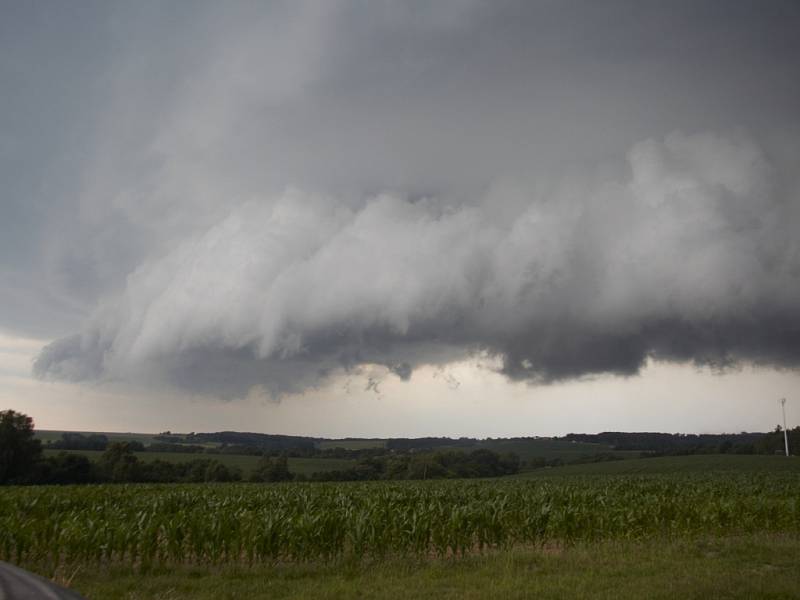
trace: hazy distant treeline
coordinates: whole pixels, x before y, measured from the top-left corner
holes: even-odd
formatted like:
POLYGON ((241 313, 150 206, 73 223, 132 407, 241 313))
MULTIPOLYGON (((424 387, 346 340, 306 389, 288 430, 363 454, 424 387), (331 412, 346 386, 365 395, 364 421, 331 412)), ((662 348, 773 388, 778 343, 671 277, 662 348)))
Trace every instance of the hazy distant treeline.
MULTIPOLYGON (((133 451, 189 453, 213 455, 225 454, 259 456, 266 455, 274 457, 285 455, 291 458, 334 458, 364 460, 394 453, 419 452, 453 449, 476 449, 482 441, 472 438, 425 437, 421 438, 393 438, 386 440, 382 446, 360 448, 332 447, 319 447, 319 443, 326 440, 316 438, 239 432, 195 433, 181 435, 167 432, 153 437, 156 442, 146 445, 134 440, 128 442, 133 451)), ((595 434, 582 434, 572 433, 560 438, 550 438, 556 441, 594 443, 606 446, 618 451, 639 451, 649 455, 727 453, 750 454, 771 454, 783 451, 783 432, 779 428, 770 433, 746 432, 731 434, 676 434, 652 432, 606 432, 595 434)), ((106 450, 111 444, 105 435, 64 432, 59 440, 49 442, 46 447, 50 449, 77 450, 106 450)), ((791 447, 800 447, 800 440, 796 428, 789 431, 791 447)), ((509 438, 505 441, 521 440, 526 438, 509 438)))
MULTIPOLYGON (((669 455, 719 453, 754 454, 767 454, 782 453, 784 449, 784 441, 782 429, 778 427, 774 431, 767 433, 758 433, 744 432, 736 434, 677 434, 646 432, 606 432, 595 434, 567 434, 563 439, 568 441, 603 444, 611 447, 615 450, 639 451, 656 455, 669 455)), ((797 448, 800 443, 800 426, 787 431, 791 448, 797 448)))

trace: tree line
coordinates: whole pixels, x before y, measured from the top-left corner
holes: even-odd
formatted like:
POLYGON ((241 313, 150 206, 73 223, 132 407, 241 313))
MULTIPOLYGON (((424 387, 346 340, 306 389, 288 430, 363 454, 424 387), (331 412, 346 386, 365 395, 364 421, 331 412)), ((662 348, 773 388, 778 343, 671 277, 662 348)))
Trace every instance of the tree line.
MULTIPOLYGON (((122 442, 106 444, 106 449, 98 461, 90 461, 86 456, 65 451, 53 456, 44 456, 41 441, 35 438, 33 421, 29 416, 10 410, 0 411, 0 484, 73 484, 111 482, 182 482, 235 481, 241 479, 241 472, 212 459, 198 459, 186 462, 172 463, 163 460, 141 461, 133 453, 143 447, 139 442, 122 442)), ((81 446, 87 439, 70 438, 67 443, 76 442, 81 446)), ((82 447, 76 449, 97 449, 82 447)), ((94 436, 80 436, 85 438, 94 436)))
MULTIPOLYGON (((567 441, 594 443, 610 446, 615 450, 640 451, 643 456, 659 456, 722 453, 739 454, 780 454, 784 452, 784 441, 782 428, 778 425, 775 430, 767 433, 743 432, 736 434, 675 434, 651 432, 604 432, 597 434, 579 434, 571 433, 561 438, 567 441)), ((795 449, 800 447, 800 426, 787 430, 790 448, 795 449)))
MULTIPOLYGON (((135 452, 168 452, 216 455, 240 455, 261 456, 266 454, 275 458, 284 454, 291 458, 335 458, 361 460, 389 454, 456 449, 468 450, 477 448, 481 440, 466 437, 458 438, 436 437, 414 438, 392 438, 384 441, 384 445, 364 448, 320 447, 321 438, 224 431, 213 433, 174 434, 167 431, 153 437, 154 441, 148 445, 133 440, 129 442, 135 452)), ((724 434, 675 434, 655 432, 605 432, 597 434, 570 434, 553 440, 568 442, 586 442, 605 445, 620 451, 638 451, 650 456, 673 454, 729 453, 746 454, 770 454, 783 451, 782 431, 779 426, 775 431, 767 433, 747 432, 724 434)), ((106 450, 111 443, 106 435, 63 432, 60 439, 47 442, 46 448, 70 450, 106 450)), ((796 429, 789 431, 790 439, 797 435, 796 429)), ((511 438, 504 441, 517 441, 527 438, 511 438)))
MULTIPOLYGON (((60 444, 63 451, 53 456, 44 456, 41 441, 35 438, 33 422, 30 417, 12 410, 0 411, 0 484, 65 484, 150 482, 155 483, 241 482, 244 478, 240 468, 228 466, 213 458, 196 458, 188 461, 170 462, 158 459, 142 461, 135 455, 145 447, 138 441, 108 442, 106 436, 71 434, 63 436, 60 444), (91 461, 87 456, 66 450, 98 450, 101 443, 106 447, 98 461, 91 461)), ((520 459, 512 453, 501 454, 485 449, 470 451, 454 450, 397 454, 367 455, 351 468, 328 472, 314 473, 310 478, 315 481, 335 481, 495 477, 519 472, 520 459)), ((253 482, 304 481, 306 476, 289 471, 287 451, 275 457, 265 451, 247 480, 253 482)))

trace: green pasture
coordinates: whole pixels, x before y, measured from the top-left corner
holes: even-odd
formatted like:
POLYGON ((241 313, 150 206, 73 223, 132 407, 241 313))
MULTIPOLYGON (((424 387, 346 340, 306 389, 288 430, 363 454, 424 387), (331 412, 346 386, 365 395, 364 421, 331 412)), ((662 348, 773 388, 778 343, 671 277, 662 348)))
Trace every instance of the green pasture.
MULTIPOLYGON (((194 453, 160 452, 138 452, 134 454, 140 461, 148 461, 158 459, 174 463, 191 461, 199 458, 217 460, 226 466, 240 468, 245 478, 252 472, 259 460, 259 456, 224 454, 194 453)), ((316 472, 346 469, 354 465, 355 461, 349 459, 317 458, 288 458, 289 470, 293 473, 298 473, 308 476, 316 472)), ((102 451, 81 450, 71 450, 67 452, 85 455, 91 460, 99 460, 103 453, 102 451)), ((61 450, 49 450, 44 450, 45 456, 58 454, 61 450)))
POLYGON ((349 450, 358 450, 376 448, 384 448, 386 444, 386 440, 380 439, 337 439, 333 440, 322 440, 317 443, 317 447, 323 450, 328 449, 341 448, 349 450))
POLYGON ((35 438, 39 439, 45 444, 61 440, 63 433, 79 433, 83 435, 87 435, 100 434, 106 436, 110 442, 114 442, 137 441, 145 445, 153 443, 160 443, 154 437, 159 434, 136 433, 130 432, 125 433, 121 432, 95 432, 75 431, 47 430, 35 429, 35 438))
POLYGON ((565 461, 573 460, 581 457, 605 453, 613 454, 623 458, 637 458, 641 455, 639 451, 615 451, 608 445, 579 442, 573 442, 543 438, 533 439, 499 439, 481 440, 475 448, 484 448, 501 453, 510 452, 516 454, 523 460, 529 460, 536 457, 543 457, 547 459, 561 459, 565 461))

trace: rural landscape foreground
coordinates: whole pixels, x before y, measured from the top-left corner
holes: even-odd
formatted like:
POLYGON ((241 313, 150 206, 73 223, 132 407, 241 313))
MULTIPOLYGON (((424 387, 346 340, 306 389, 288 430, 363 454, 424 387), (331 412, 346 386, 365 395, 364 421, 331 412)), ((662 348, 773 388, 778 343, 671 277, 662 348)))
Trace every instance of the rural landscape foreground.
MULTIPOLYGON (((783 456, 783 432, 696 436, 637 433, 613 433, 556 438, 472 439, 468 438, 324 439, 231 432, 138 434, 28 430, 22 436, 38 453, 26 470, 13 473, 6 460, 3 483, 13 485, 0 489, 0 557, 92 598, 400 598, 433 596, 447 598, 566 598, 669 597, 796 598, 800 552, 800 464, 796 456, 783 456)), ((7 426, 2 441, 8 458, 10 446, 7 426)), ((800 442, 800 427, 786 438, 800 442)))

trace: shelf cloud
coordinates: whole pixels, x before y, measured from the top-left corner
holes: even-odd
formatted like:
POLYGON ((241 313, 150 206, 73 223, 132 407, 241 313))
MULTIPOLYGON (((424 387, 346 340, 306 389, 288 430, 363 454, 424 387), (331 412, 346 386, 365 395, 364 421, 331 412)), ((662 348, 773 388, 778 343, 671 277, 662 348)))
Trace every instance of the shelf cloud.
POLYGON ((243 203, 207 229, 182 241, 170 252, 135 269, 121 294, 106 299, 83 333, 57 340, 43 350, 34 367, 38 376, 74 379, 156 373, 181 386, 234 394, 259 383, 274 392, 299 391, 329 375, 362 364, 382 364, 405 380, 419 364, 444 362, 480 351, 497 356, 509 378, 546 382, 599 373, 635 374, 649 357, 725 367, 743 362, 792 367, 800 364, 800 218, 794 190, 774 184, 781 179, 758 146, 743 136, 673 133, 661 140, 645 140, 629 149, 625 178, 563 183, 546 195, 530 190, 500 190, 477 200, 458 203, 386 193, 351 201, 290 190, 273 199, 243 203))
POLYGON ((724 370, 746 364, 795 369, 800 363, 800 111, 800 7, 797 2, 670 2, 371 2, 249 2, 30 4, 7 10, 0 24, 0 78, 4 91, 0 115, 0 210, 0 331, 47 340, 32 369, 46 380, 139 382, 221 397, 242 397, 255 385, 275 395, 307 390, 364 367, 410 382, 421 365, 442 366, 477 356, 512 380, 543 384, 608 373, 634 376, 648 360, 694 363, 724 370))

